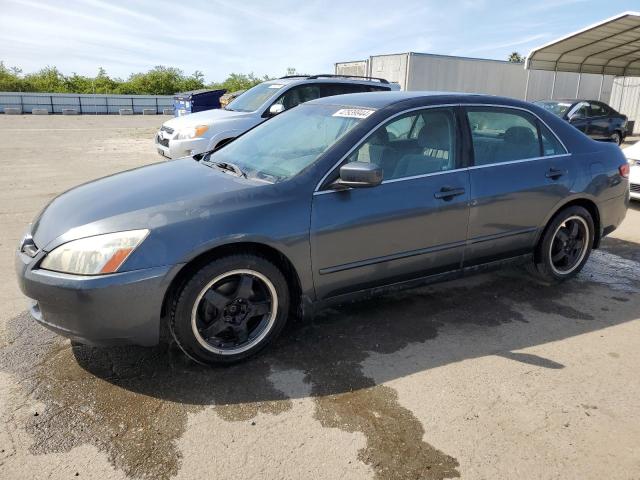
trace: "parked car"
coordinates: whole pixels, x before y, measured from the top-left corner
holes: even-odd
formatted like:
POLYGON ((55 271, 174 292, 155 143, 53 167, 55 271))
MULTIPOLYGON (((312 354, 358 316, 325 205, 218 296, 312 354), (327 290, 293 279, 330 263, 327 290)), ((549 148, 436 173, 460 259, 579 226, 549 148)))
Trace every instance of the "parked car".
POLYGON ((636 143, 623 149, 623 151, 630 165, 630 174, 629 178, 630 184, 630 195, 632 199, 640 201, 640 142, 636 142, 636 143))
POLYGON ((195 155, 215 149, 229 142, 249 129, 270 118, 301 103, 317 98, 350 93, 399 90, 399 85, 386 80, 368 77, 354 77, 330 75, 320 75, 308 76, 289 76, 259 84, 247 91, 230 103, 223 109, 206 111, 170 120, 164 123, 155 138, 155 145, 159 154, 167 158, 172 159, 195 155))
POLYGON ((36 219, 18 248, 17 269, 20 288, 33 302, 30 313, 42 325, 78 341, 101 345, 119 343, 156 344, 165 324, 187 356, 201 363, 228 363, 243 360, 274 341, 290 317, 298 312, 308 315, 321 307, 393 289, 448 279, 509 262, 528 262, 537 276, 555 283, 576 276, 600 241, 623 221, 629 204, 629 165, 617 145, 591 140, 548 111, 518 100, 481 95, 392 92, 355 94, 314 100, 272 119, 197 161, 191 158, 151 165, 78 186, 54 199, 36 219))
POLYGON ((618 145, 622 144, 627 133, 627 117, 617 112, 611 107, 603 102, 590 100, 573 100, 547 100, 535 102, 535 104, 553 113, 567 121, 579 130, 596 140, 605 140, 612 141, 618 145))

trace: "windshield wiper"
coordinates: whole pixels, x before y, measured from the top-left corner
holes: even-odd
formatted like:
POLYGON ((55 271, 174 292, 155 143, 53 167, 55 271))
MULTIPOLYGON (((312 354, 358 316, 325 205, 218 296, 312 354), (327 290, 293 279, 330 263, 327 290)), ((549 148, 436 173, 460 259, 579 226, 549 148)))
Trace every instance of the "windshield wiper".
POLYGON ((242 171, 242 169, 237 165, 230 162, 215 162, 208 159, 205 162, 218 168, 225 171, 231 172, 240 177, 247 178, 246 173, 242 171))

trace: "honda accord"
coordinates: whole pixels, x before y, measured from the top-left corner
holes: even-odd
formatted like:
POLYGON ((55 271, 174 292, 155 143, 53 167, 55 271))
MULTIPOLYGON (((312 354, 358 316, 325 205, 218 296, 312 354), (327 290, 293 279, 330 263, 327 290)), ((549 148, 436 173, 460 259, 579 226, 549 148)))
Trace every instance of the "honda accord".
POLYGON ((201 156, 139 168, 79 186, 58 196, 37 216, 19 245, 16 260, 20 288, 31 301, 31 314, 40 324, 76 341, 100 345, 126 343, 156 345, 168 331, 188 357, 202 363, 231 363, 244 359, 272 343, 292 316, 311 314, 321 307, 387 290, 444 280, 510 262, 527 262, 532 272, 547 282, 560 282, 577 275, 603 237, 613 231, 625 217, 629 201, 629 165, 617 145, 593 141, 551 112, 531 104, 507 98, 466 94, 390 92, 352 94, 313 100, 264 122, 224 147, 201 156))

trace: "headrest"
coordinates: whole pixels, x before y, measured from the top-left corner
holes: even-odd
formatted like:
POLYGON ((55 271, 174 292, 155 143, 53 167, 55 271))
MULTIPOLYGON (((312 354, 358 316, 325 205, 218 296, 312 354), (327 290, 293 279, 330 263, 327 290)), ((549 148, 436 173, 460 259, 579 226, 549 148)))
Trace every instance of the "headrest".
POLYGON ((530 128, 522 126, 515 126, 507 129, 505 133, 504 138, 505 142, 513 144, 528 144, 535 143, 536 140, 532 131, 530 128))
POLYGON ((374 132, 369 142, 369 143, 377 145, 386 145, 389 143, 390 139, 388 131, 383 127, 374 132))
POLYGON ((419 147, 424 148, 432 148, 446 150, 450 149, 451 143, 449 124, 449 120, 447 116, 441 114, 439 115, 430 115, 427 118, 427 122, 421 129, 418 135, 417 142, 419 147))

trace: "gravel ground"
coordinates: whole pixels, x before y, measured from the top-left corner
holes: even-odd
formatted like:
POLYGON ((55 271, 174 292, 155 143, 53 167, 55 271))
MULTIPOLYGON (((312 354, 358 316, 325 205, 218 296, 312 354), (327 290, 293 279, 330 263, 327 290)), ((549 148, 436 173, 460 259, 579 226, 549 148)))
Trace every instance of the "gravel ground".
POLYGON ((151 140, 163 117, 62 117, 0 116, 0 353, 0 478, 75 478, 366 479, 436 479, 458 477, 470 479, 640 479, 640 247, 640 206, 631 207, 624 224, 595 252, 580 277, 560 287, 541 286, 519 270, 505 270, 329 310, 310 322, 297 324, 265 355, 233 368, 209 369, 194 366, 171 347, 98 349, 76 346, 36 325, 25 312, 26 301, 17 288, 13 268, 14 249, 26 225, 51 198, 74 185, 115 172, 159 161, 151 140))

